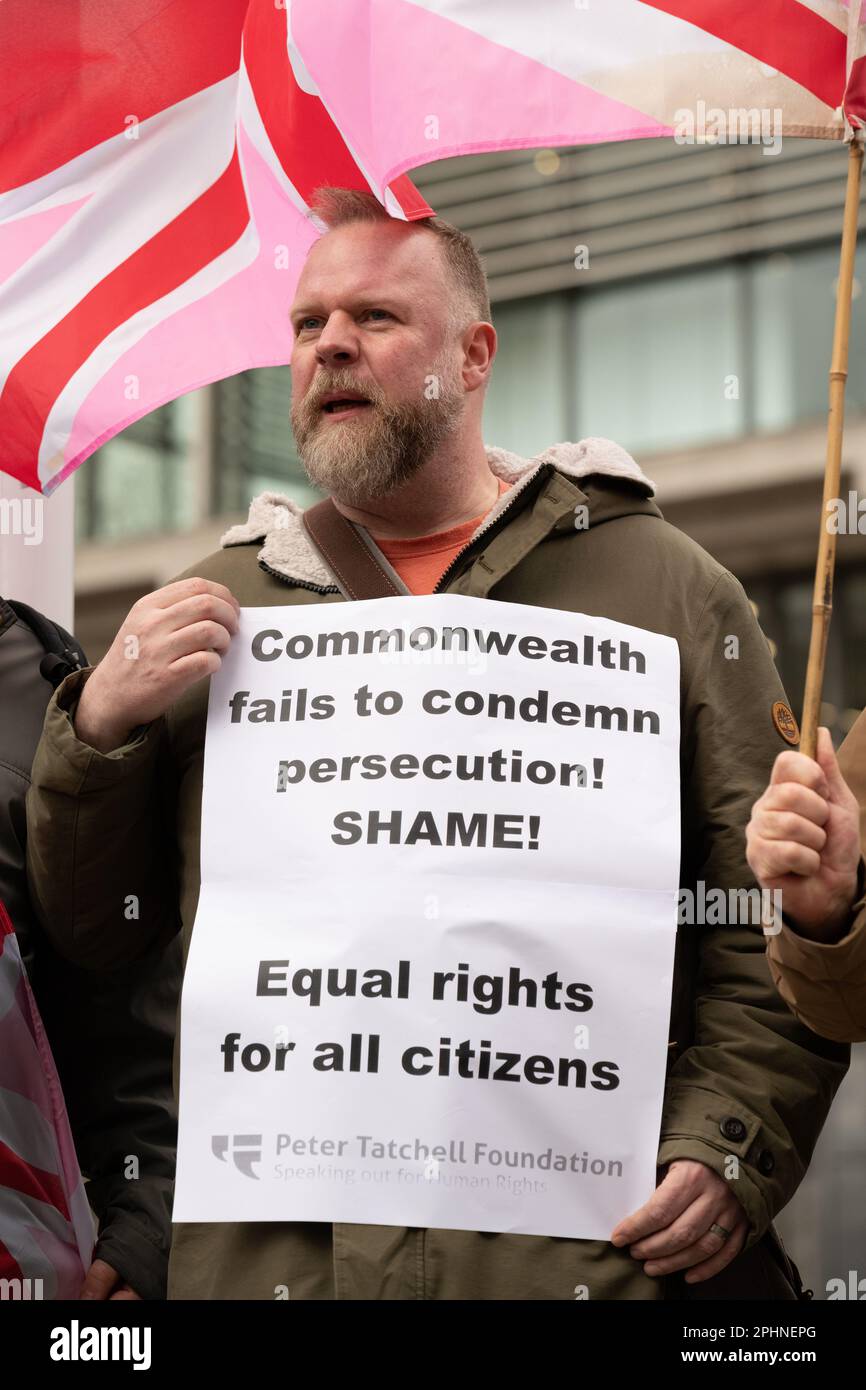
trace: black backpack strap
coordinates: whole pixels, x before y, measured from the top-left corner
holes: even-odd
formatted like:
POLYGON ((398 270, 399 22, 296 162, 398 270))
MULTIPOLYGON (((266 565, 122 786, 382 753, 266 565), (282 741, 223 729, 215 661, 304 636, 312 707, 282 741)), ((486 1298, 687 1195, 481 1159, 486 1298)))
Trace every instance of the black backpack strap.
POLYGON ((40 662, 40 673, 55 689, 65 677, 73 671, 85 668, 89 664, 83 649, 76 639, 63 628, 23 602, 0 599, 0 604, 31 630, 46 651, 40 662))

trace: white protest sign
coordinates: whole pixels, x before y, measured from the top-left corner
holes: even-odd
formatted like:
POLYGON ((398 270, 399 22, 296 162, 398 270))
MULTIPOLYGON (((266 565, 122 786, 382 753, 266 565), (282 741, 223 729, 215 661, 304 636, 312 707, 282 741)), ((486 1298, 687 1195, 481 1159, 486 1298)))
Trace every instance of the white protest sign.
POLYGON ((679 866, 679 656, 674 639, 612 621, 559 610, 444 594, 347 603, 242 609, 239 633, 211 684, 204 766, 200 897, 185 975, 181 1020, 180 1117, 174 1220, 356 1222, 607 1239, 616 1222, 647 1199, 654 1188, 669 1022, 679 866))

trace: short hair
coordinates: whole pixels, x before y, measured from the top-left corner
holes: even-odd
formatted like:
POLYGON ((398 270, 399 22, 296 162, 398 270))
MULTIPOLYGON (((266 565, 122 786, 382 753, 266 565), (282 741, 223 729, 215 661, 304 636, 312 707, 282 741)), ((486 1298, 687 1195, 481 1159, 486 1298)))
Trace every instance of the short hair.
MULTIPOLYGON (((456 285, 463 312, 455 307, 452 316, 453 327, 458 331, 474 316, 488 323, 492 317, 487 278, 481 259, 469 235, 436 215, 412 220, 404 225, 420 228, 434 234, 441 242, 446 264, 456 285)), ((372 192, 326 185, 316 189, 309 204, 311 213, 330 230, 357 222, 390 222, 395 220, 372 192)))

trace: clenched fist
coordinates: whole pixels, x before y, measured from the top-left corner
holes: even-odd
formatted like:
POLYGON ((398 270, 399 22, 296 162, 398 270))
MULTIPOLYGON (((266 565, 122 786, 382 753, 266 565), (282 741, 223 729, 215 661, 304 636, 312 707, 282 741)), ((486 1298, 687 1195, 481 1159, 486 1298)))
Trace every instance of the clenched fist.
POLYGON ((818 730, 817 761, 793 750, 780 753, 776 759, 768 788, 754 805, 746 833, 748 863, 762 888, 781 891, 782 915, 790 917, 798 932, 813 939, 831 941, 843 934, 856 894, 860 848, 858 803, 839 770, 828 728, 818 730))
POLYGON ((151 722, 166 711, 191 684, 217 671, 234 635, 238 630, 239 604, 225 585, 197 577, 176 581, 142 597, 133 605, 105 656, 85 682, 74 718, 75 731, 80 740, 104 753, 123 745, 132 729, 151 722))

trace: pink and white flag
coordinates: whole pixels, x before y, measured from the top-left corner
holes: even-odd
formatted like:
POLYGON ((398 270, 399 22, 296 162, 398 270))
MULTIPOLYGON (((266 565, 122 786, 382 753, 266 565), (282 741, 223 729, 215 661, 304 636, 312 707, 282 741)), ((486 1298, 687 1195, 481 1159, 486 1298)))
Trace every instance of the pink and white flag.
MULTIPOLYGON (((0 469, 39 491, 49 492, 101 444, 135 420, 185 392, 251 367, 288 363, 292 339, 287 314, 304 256, 320 231, 308 214, 308 199, 320 183, 368 189, 366 173, 334 126, 290 43, 286 7, 269 0, 106 0, 4 0, 0 6, 0 469)), ((432 212, 406 177, 398 177, 383 198, 393 216, 412 219, 432 212)))
POLYGON ((95 1232, 75 1152, 59 1080, 45 1031, 24 969, 12 923, 0 901, 0 1276, 15 1292, 10 1296, 25 1299, 77 1299, 91 1260, 95 1232))
POLYGON ((287 364, 292 354, 287 312, 306 252, 321 231, 307 213, 310 194, 321 183, 373 189, 394 216, 413 219, 432 212, 408 180, 407 170, 450 156, 510 148, 570 145, 676 134, 691 121, 695 138, 719 138, 719 122, 770 121, 773 133, 841 140, 866 122, 866 0, 535 0, 203 0, 77 0, 3 0, 0 4, 0 469, 47 493, 113 434, 168 400, 249 367, 287 364))
POLYGON ((381 191, 398 173, 447 157, 511 148, 559 146, 674 135, 691 121, 700 139, 702 119, 709 139, 719 132, 718 112, 742 130, 742 112, 766 113, 775 135, 844 139, 846 115, 851 127, 866 125, 866 48, 862 0, 532 0, 326 0, 288 0, 294 41, 326 107, 381 191))

